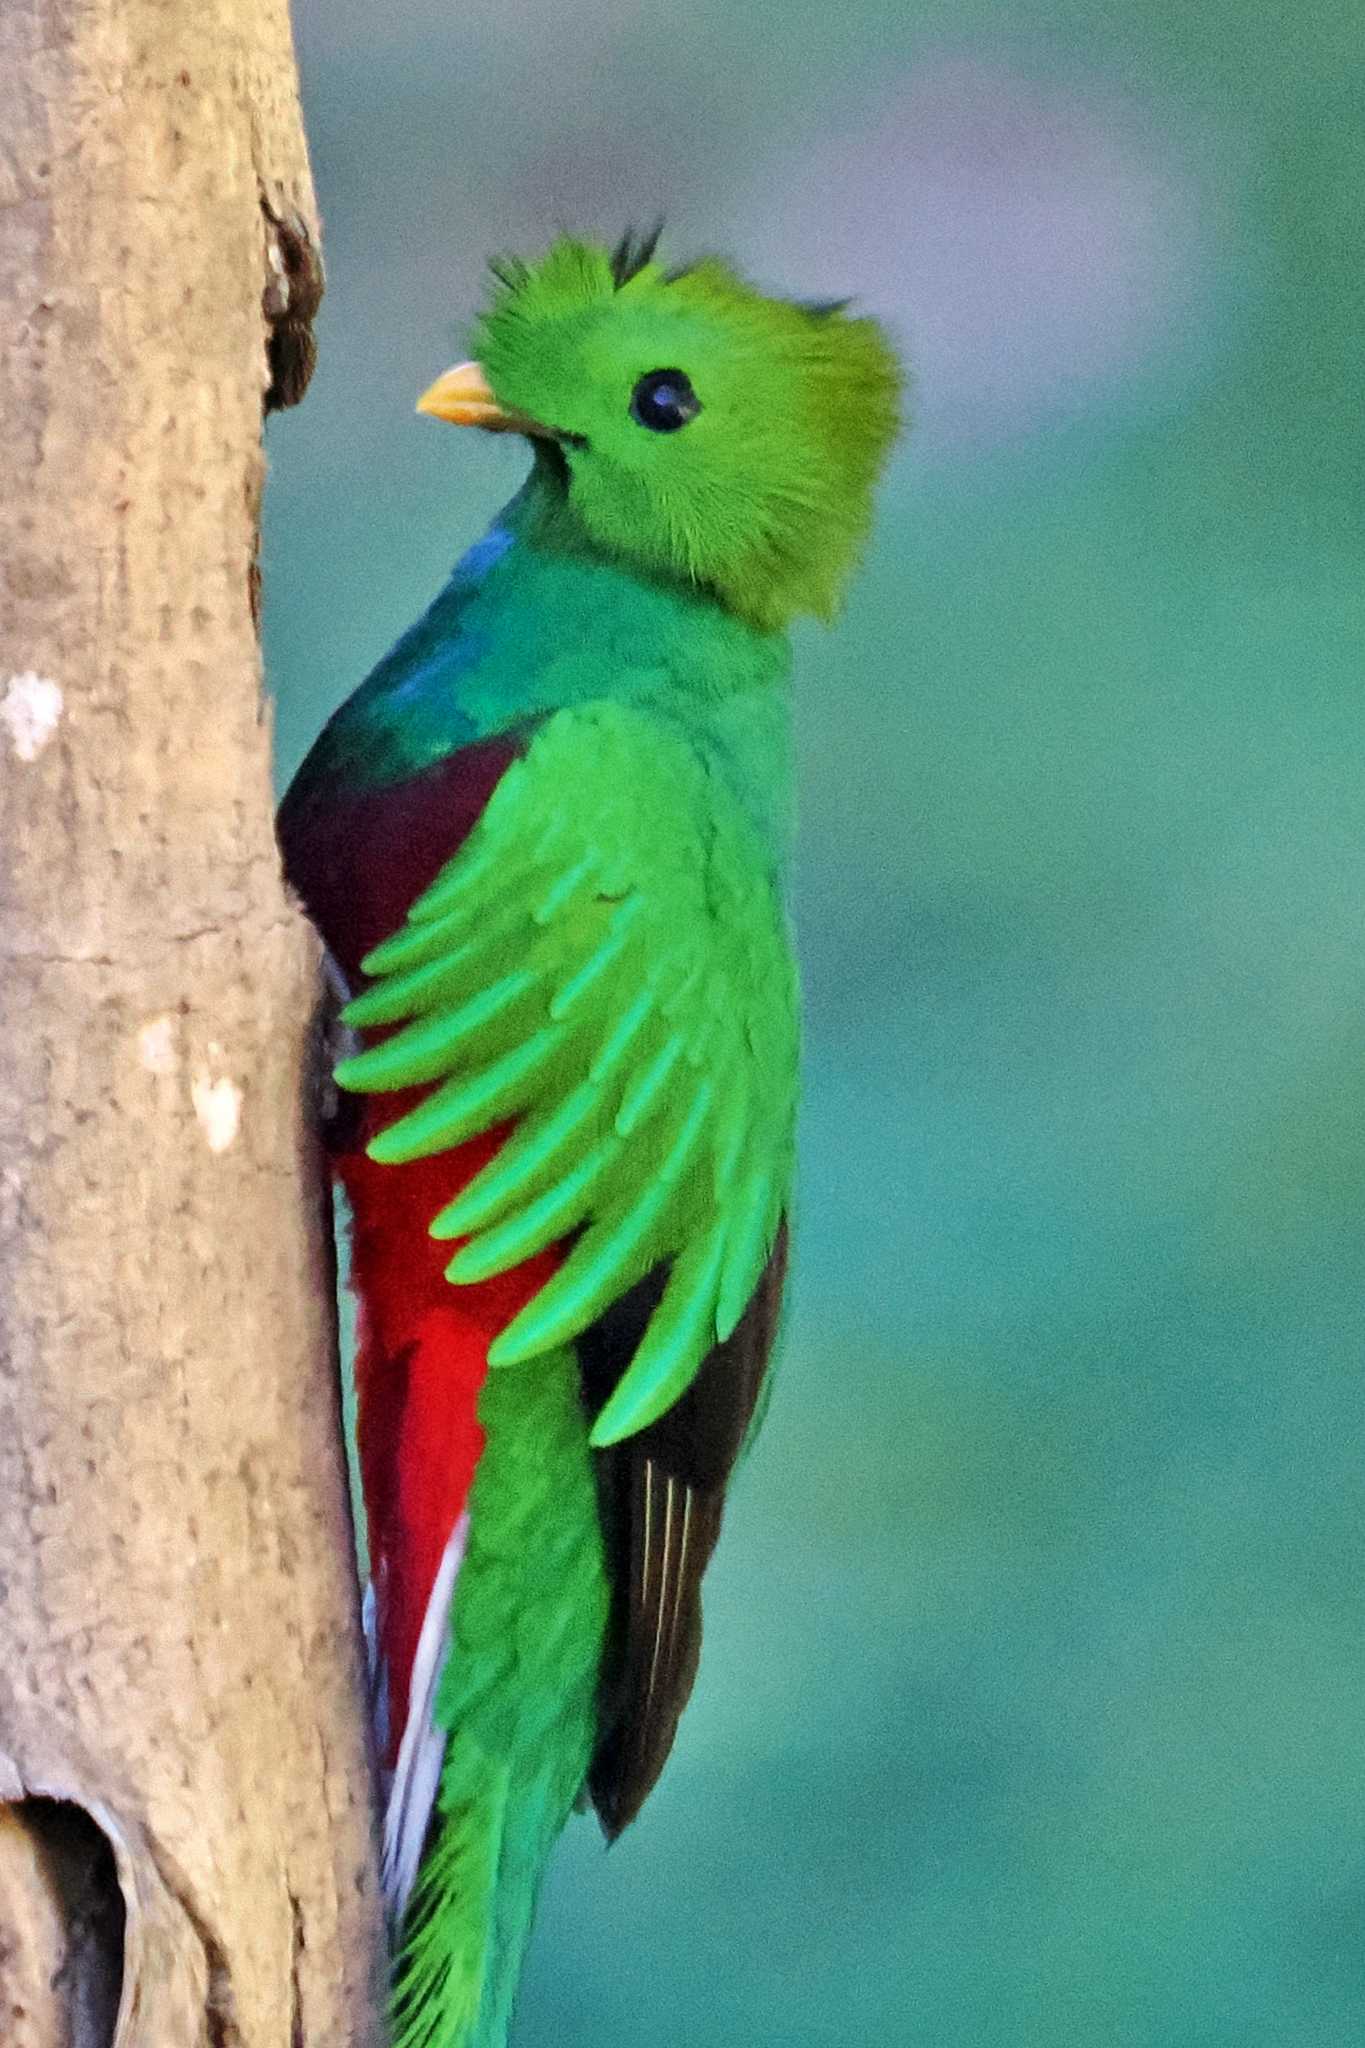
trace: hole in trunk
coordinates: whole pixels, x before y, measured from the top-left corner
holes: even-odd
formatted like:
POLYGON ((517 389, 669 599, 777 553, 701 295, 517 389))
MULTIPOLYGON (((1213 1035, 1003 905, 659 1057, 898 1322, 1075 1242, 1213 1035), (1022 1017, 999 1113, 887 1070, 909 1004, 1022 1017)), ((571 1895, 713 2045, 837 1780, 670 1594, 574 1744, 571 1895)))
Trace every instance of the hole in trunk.
POLYGON ((0 1808, 0 2037, 51 2041, 63 2048, 111 2048, 122 1989, 125 1911, 113 1850, 106 1836, 83 1807, 68 1801, 34 1796, 0 1808))

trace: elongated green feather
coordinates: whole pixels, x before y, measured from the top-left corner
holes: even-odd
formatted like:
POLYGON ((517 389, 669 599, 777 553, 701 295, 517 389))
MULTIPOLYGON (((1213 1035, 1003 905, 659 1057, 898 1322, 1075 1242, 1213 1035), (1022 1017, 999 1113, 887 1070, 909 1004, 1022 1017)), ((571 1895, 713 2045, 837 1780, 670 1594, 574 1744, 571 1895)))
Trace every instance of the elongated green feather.
POLYGON ((361 1031, 385 1025, 391 1034, 336 1070, 341 1085, 366 1092, 430 1085, 430 1093, 372 1140, 372 1157, 393 1162, 438 1154, 502 1120, 515 1121, 513 1136, 473 1183, 431 1218, 435 1237, 470 1236, 446 1271, 455 1285, 493 1278, 560 1239, 573 1243, 567 1259, 491 1346, 491 1366, 521 1365, 571 1340, 652 1267, 671 1268, 661 1303, 599 1426, 605 1443, 654 1419, 685 1387, 718 1335, 732 1329, 757 1281, 789 1195, 797 1040, 793 967, 767 845, 695 732, 639 706, 603 701, 552 715, 498 786, 468 843, 413 907, 407 927, 367 956, 373 984, 345 1013, 361 1031))
POLYGON ((653 992, 647 988, 641 991, 609 1033, 605 1041, 593 1057, 589 1071, 592 1081, 601 1084, 613 1074, 630 1052, 654 1006, 653 992))
POLYGON ((597 866, 600 857, 595 849, 585 855, 563 874, 555 879, 541 902, 532 911, 533 920, 540 925, 546 925, 561 910, 597 866))
POLYGON ((613 1147, 604 1139, 564 1178, 521 1208, 511 1219, 472 1238, 446 1269, 446 1277, 456 1282, 475 1282, 508 1270, 562 1237, 583 1213, 584 1206, 611 1160, 613 1147))
POLYGON ((715 1334, 715 1303, 725 1252, 724 1238, 718 1233, 693 1245, 675 1268, 631 1367, 597 1419, 589 1439, 595 1447, 605 1447, 646 1426, 669 1407, 694 1376, 697 1358, 709 1349, 715 1334))
MULTIPOLYGON (((388 1127, 369 1146, 370 1155, 380 1163, 400 1163, 448 1149, 515 1111, 529 1084, 552 1063, 563 1042, 563 1032, 546 1027, 487 1068, 446 1082, 415 1110, 388 1127)), ((355 1062, 341 1062, 336 1071, 342 1086, 356 1086, 355 1062)), ((404 1086, 391 1067, 384 1067, 384 1087, 394 1089, 404 1086)), ((422 1071, 414 1079, 432 1078, 422 1071)))
POLYGON ((336 1075, 344 1086, 372 1091, 402 1088, 448 1075, 457 1053, 482 1035, 511 1008, 537 989, 534 977, 523 970, 504 976, 451 1009, 437 1009, 428 1015, 425 1004, 418 1021, 379 1046, 344 1063, 336 1075))
POLYGON ((594 1224, 579 1240, 564 1265, 491 1345, 488 1360, 491 1369, 520 1365, 535 1359, 546 1349, 565 1342, 588 1325, 645 1270, 631 1255, 646 1224, 654 1223, 662 1206, 662 1198, 652 1203, 644 1220, 637 1225, 635 1244, 618 1226, 615 1218, 594 1224))
POLYGON ((735 1205, 733 1224, 726 1243, 716 1313, 716 1336, 721 1343, 729 1338, 748 1304, 752 1289, 749 1276, 757 1263, 762 1268, 771 1249, 768 1191, 762 1175, 753 1175, 744 1183, 735 1205))
MULTIPOLYGON (((477 849, 467 848, 467 858, 449 865, 415 901, 408 913, 410 921, 419 923, 452 915, 475 899, 478 891, 487 884, 497 856, 490 845, 477 849)), ((524 762, 515 762, 504 773, 490 801, 490 812, 501 802, 504 806, 518 794, 523 778, 524 762)))
POLYGON ((616 1128, 619 1135, 629 1138, 648 1114, 668 1081, 684 1050, 686 1042, 681 1032, 673 1032, 651 1060, 633 1075, 616 1116, 616 1128))
POLYGON ((465 912, 457 910, 442 917, 423 922, 413 918, 391 937, 372 950, 362 961, 363 972, 372 976, 390 976, 436 959, 447 961, 457 956, 470 931, 470 919, 465 912))
MULTIPOLYGON (((563 1343, 594 1319, 654 1263, 650 1250, 669 1211, 682 1172, 701 1142, 711 1095, 710 1083, 704 1083, 688 1106, 670 1150, 627 1212, 602 1220, 577 1245, 568 1262, 496 1340, 488 1355, 491 1367, 523 1363, 549 1344, 563 1343)), ((694 1371, 703 1352, 698 1351, 692 1361, 694 1371)))
POLYGON ((602 1089, 590 1079, 572 1092, 553 1110, 522 1121, 515 1133, 455 1201, 439 1212, 429 1228, 437 1240, 472 1234, 496 1221, 512 1204, 534 1200, 589 1141, 602 1116, 602 1089))
MULTIPOLYGON (((525 919, 520 911, 485 924, 475 935, 470 933, 467 919, 445 918, 430 926, 404 927, 418 942, 406 954, 395 949, 390 966, 378 971, 384 977, 345 1007, 344 1021, 357 1030, 383 1025, 445 1005, 454 1005, 519 963, 525 919), (436 934, 450 934, 438 941, 436 934)), ((372 958, 387 954, 388 947, 381 947, 372 958)))
POLYGON ((567 1016, 595 987, 610 968, 622 958, 642 905, 642 898, 633 898, 616 912, 607 935, 587 958, 575 967, 556 991, 550 1006, 550 1014, 557 1022, 567 1016))

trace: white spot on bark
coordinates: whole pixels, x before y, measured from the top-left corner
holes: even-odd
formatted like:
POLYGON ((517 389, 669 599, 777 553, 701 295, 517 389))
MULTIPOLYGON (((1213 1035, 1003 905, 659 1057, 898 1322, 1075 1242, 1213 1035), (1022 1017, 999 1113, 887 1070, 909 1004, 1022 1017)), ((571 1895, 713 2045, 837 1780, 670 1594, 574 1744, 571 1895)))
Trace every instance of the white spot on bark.
POLYGON ((191 1082, 191 1096, 196 1115, 204 1132, 210 1150, 216 1154, 224 1153, 234 1143, 239 1130, 243 1097, 242 1089, 227 1075, 215 1077, 203 1070, 191 1082))
POLYGON ((21 761, 34 762, 50 741, 60 721, 64 706, 63 692, 57 682, 31 671, 11 676, 0 703, 0 717, 8 731, 15 752, 21 761))
POLYGON ((169 1014, 163 1014, 146 1022, 140 1029, 138 1035, 139 1056, 142 1066, 148 1071, 158 1075, 167 1075, 174 1071, 177 1063, 174 1042, 174 1018, 169 1014))

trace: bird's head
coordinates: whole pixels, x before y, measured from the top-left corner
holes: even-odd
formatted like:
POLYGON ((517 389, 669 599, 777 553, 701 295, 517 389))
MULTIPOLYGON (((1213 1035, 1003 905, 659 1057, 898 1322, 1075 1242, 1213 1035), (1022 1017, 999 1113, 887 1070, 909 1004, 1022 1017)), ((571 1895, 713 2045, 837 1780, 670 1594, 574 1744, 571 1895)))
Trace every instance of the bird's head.
POLYGON ((614 251, 566 237, 537 262, 495 261, 496 293, 475 329, 478 360, 449 370, 419 401, 419 409, 456 423, 529 434, 548 447, 578 524, 594 545, 655 575, 673 576, 713 591, 728 608, 766 629, 783 627, 800 612, 831 617, 870 524, 873 486, 898 426, 901 374, 881 327, 838 306, 816 306, 764 296, 714 258, 671 272, 654 261, 654 236, 636 243, 628 234, 614 251))

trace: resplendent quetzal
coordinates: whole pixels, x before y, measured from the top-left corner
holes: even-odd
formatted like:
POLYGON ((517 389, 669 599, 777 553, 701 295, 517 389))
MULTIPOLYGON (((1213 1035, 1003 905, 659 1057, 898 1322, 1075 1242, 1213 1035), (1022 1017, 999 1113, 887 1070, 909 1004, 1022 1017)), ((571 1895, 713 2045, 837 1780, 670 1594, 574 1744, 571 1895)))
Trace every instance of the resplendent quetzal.
POLYGON ((761 295, 716 259, 669 272, 629 234, 614 251, 563 238, 537 263, 495 262, 496 293, 477 326, 478 359, 440 377, 420 405, 438 418, 526 435, 534 458, 527 482, 414 625, 325 727, 279 815, 287 869, 353 996, 342 1015, 364 1047, 336 1069, 358 1112, 332 1163, 352 1209, 352 1279, 359 1301, 358 1434, 371 1558, 382 1758, 388 1775, 384 1876, 398 1934, 394 2032, 401 2048, 502 2048, 543 1864, 575 1803, 586 1795, 613 1837, 635 1816, 663 1766, 698 1664, 701 1578, 717 1537, 726 1482, 760 1404, 782 1291, 798 1062, 797 993, 782 893, 789 829, 789 622, 801 613, 830 616, 869 526, 873 485, 896 428, 900 375, 884 334, 870 319, 761 295))

